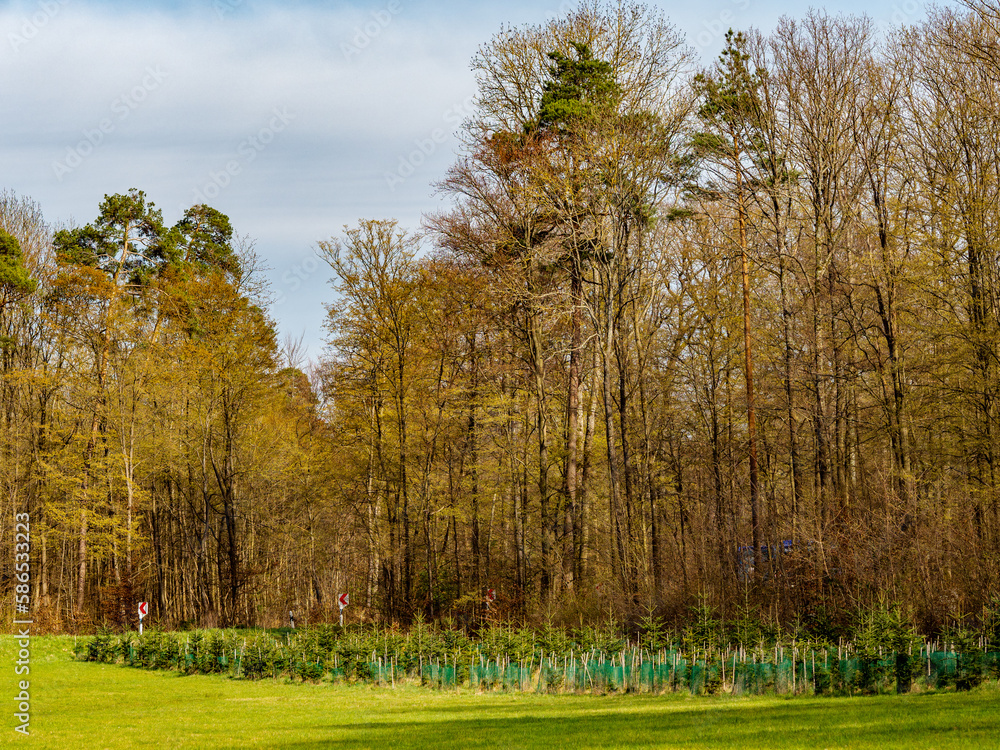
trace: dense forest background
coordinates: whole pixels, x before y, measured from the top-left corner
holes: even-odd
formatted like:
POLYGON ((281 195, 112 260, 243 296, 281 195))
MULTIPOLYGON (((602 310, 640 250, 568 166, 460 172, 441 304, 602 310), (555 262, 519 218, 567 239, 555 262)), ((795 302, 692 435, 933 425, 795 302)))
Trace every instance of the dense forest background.
MULTIPOLYGON (((131 623, 137 600, 150 600, 152 619, 166 626, 268 624, 336 617, 336 595, 350 593, 349 619, 406 624, 417 616, 475 626, 485 618, 575 623, 652 613, 678 619, 697 601, 724 613, 752 611, 775 622, 831 620, 882 601, 901 601, 927 631, 983 610, 1000 588, 1000 5, 973 0, 961 11, 936 9, 917 25, 878 32, 868 19, 815 13, 781 20, 773 34, 731 33, 716 65, 699 71, 682 36, 657 12, 640 4, 590 2, 542 26, 503 29, 471 61, 479 86, 474 115, 461 127, 462 152, 439 188, 452 202, 418 236, 387 220, 366 220, 318 246, 332 270, 326 355, 308 367, 295 340, 279 341, 253 246, 210 206, 194 206, 171 228, 141 190, 106 197, 90 225, 53 230, 30 197, 0 193, 1 535, 13 549, 14 513, 31 513, 31 610, 36 623, 58 630, 131 623)), ((13 554, 0 561, 6 597, 14 598, 13 554)))

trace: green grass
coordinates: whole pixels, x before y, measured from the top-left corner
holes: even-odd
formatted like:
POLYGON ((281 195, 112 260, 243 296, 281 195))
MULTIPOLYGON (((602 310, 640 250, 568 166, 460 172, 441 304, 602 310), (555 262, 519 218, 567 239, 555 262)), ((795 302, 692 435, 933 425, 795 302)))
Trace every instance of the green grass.
POLYGON ((1000 692, 995 685, 964 694, 949 693, 865 698, 693 698, 689 696, 558 696, 438 692, 413 686, 391 689, 360 685, 298 684, 268 680, 253 683, 216 676, 183 676, 170 672, 150 672, 124 666, 71 662, 72 637, 41 637, 32 640, 30 739, 15 734, 12 706, 15 694, 14 638, 0 636, 6 716, 0 746, 20 744, 40 748, 305 748, 309 747, 380 748, 592 747, 769 748, 1000 748, 1000 692))

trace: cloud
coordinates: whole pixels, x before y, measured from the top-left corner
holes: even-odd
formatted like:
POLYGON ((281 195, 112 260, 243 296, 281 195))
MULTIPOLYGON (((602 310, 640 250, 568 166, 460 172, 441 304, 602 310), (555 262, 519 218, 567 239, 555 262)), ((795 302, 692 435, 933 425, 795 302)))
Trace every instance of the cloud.
MULTIPOLYGON (((287 298, 275 312, 285 330, 306 332, 314 354, 318 353, 328 270, 315 267, 291 294, 284 278, 312 255, 312 246, 362 218, 398 218, 406 227, 418 228, 421 214, 440 205, 431 190, 454 159, 456 112, 476 89, 468 60, 505 24, 540 23, 564 3, 520 0, 504 3, 395 0, 356 2, 213 0, 144 3, 71 0, 23 0, 0 8, 0 117, 2 186, 38 200, 50 221, 91 221, 103 195, 139 187, 161 207, 170 223, 201 194, 230 216, 237 231, 255 237, 275 291, 287 298), (280 129, 272 125, 276 109, 290 116, 280 129)), ((733 11, 724 23, 747 27, 759 0, 711 0, 697 8, 667 9, 691 35, 719 25, 722 11, 733 11)))
MULTIPOLYGON (((241 2, 134 4, 42 0, 9 5, 0 10, 0 28, 18 37, 0 39, 0 87, 5 105, 0 112, 0 163, 6 186, 40 201, 50 221, 84 223, 92 219, 104 194, 142 188, 173 223, 190 204, 203 199, 230 215, 237 232, 255 237, 276 294, 287 293, 286 274, 312 255, 312 245, 364 217, 397 217, 412 228, 419 225, 421 212, 432 206, 430 182, 440 178, 452 158, 451 131, 406 185, 390 192, 384 176, 429 133, 444 126, 443 114, 475 89, 467 64, 475 43, 469 29, 444 34, 435 15, 405 0, 364 5, 282 4, 241 2), (273 126, 276 110, 287 114, 279 129, 273 126)), ((275 311, 285 330, 304 330, 317 353, 329 270, 311 267, 310 273, 275 311)), ((469 11, 452 15, 457 29, 468 23, 469 11)))
MULTIPOLYGON (((3 71, 0 75, 6 99, 22 102, 21 114, 31 113, 20 125, 8 107, 4 120, 23 136, 37 136, 37 125, 44 122, 44 137, 74 137, 77 131, 107 115, 112 102, 136 86, 149 66, 165 70, 169 79, 160 92, 135 113, 134 125, 154 136, 165 120, 171 130, 198 144, 210 144, 254 123, 259 114, 282 102, 302 113, 301 134, 336 133, 341 137, 390 137, 404 112, 408 118, 438 111, 434 94, 472 79, 466 72, 452 68, 421 35, 429 31, 399 13, 367 46, 348 60, 342 49, 365 23, 366 13, 268 7, 255 14, 224 20, 195 16, 143 12, 111 13, 108 8, 66 6, 37 36, 15 50, 3 48, 3 71)), ((16 26, 19 13, 10 10, 0 13, 1 27, 16 26)))

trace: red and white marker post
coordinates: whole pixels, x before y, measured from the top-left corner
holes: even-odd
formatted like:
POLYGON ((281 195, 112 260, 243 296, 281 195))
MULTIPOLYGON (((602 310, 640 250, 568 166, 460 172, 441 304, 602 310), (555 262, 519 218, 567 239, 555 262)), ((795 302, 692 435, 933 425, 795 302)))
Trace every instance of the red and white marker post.
POLYGON ((488 591, 486 598, 487 608, 496 600, 496 593, 495 589, 491 588, 488 591))
POLYGON ((340 610, 340 626, 343 627, 344 623, 344 609, 348 606, 349 602, 349 596, 346 592, 338 596, 338 602, 340 610))
POLYGON ((144 617, 148 615, 148 602, 140 602, 138 606, 139 624, 139 634, 141 635, 143 631, 143 625, 142 621, 144 617))

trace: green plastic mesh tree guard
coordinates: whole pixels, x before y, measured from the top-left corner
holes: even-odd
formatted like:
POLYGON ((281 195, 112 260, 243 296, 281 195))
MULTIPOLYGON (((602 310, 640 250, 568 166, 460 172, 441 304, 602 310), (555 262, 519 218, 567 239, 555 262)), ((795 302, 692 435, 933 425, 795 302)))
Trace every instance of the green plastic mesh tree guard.
POLYGON ((764 694, 875 694, 909 689, 913 683, 932 689, 968 688, 984 680, 1000 680, 1000 652, 959 652, 926 647, 912 653, 859 654, 846 647, 839 649, 809 649, 780 647, 688 652, 676 646, 653 652, 639 647, 607 652, 593 648, 588 651, 545 651, 462 644, 452 650, 420 651, 400 638, 391 648, 387 637, 381 651, 359 637, 275 637, 261 633, 247 635, 234 631, 209 631, 188 636, 148 631, 141 636, 102 633, 78 647, 79 658, 151 669, 176 669, 191 673, 220 673, 246 679, 292 677, 307 680, 361 681, 386 686, 409 680, 433 689, 457 690, 599 694, 617 692, 757 695, 764 694))

